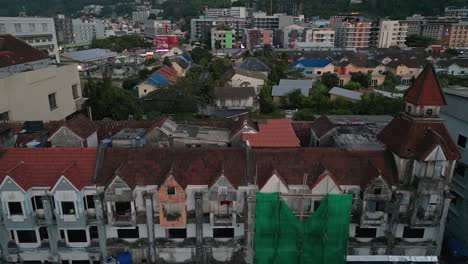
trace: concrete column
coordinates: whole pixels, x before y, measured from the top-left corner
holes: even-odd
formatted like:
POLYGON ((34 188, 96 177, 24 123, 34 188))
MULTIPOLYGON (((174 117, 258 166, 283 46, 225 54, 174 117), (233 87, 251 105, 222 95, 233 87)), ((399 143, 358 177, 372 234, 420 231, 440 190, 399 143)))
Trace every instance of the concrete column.
POLYGON ((196 229, 196 247, 197 263, 203 263, 203 206, 202 193, 198 192, 196 194, 195 192, 195 197, 196 229))
POLYGON ((437 246, 435 254, 436 256, 440 256, 444 234, 445 227, 446 223, 446 220, 451 201, 450 195, 448 192, 445 196, 444 203, 440 220, 440 224, 439 229, 437 236, 437 246))
POLYGON ((100 195, 94 195, 94 199, 96 216, 99 241, 99 245, 102 259, 104 259, 108 256, 107 249, 107 240, 105 227, 104 218, 104 213, 102 201, 100 195))
POLYGON ((7 262, 8 252, 8 243, 10 239, 9 236, 8 231, 5 226, 3 216, 3 210, 0 202, 0 244, 2 252, 2 253, 0 261, 1 263, 5 263, 7 262))
POLYGON ((146 212, 147 228, 148 240, 148 258, 151 264, 156 262, 156 255, 154 242, 155 238, 154 231, 154 217, 153 206, 152 195, 151 193, 147 193, 145 194, 144 195, 145 206, 146 212))
POLYGON ((256 198, 254 193, 249 190, 247 198, 247 204, 248 206, 247 211, 247 215, 244 217, 247 217, 248 228, 247 233, 247 251, 246 258, 245 260, 247 264, 253 264, 254 258, 254 244, 255 212, 255 206, 256 198))
POLYGON ((41 199, 42 201, 44 214, 46 222, 49 241, 50 252, 51 254, 54 258, 54 260, 58 261, 59 260, 58 255, 58 230, 53 218, 54 214, 53 207, 52 203, 53 201, 50 196, 42 196, 41 199))

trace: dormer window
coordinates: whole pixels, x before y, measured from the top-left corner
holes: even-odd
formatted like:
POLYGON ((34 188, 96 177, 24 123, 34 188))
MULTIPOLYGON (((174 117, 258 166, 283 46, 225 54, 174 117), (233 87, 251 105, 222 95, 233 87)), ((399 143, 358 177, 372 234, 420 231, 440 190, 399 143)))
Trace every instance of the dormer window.
POLYGON ((74 202, 61 202, 62 214, 65 215, 75 215, 76 213, 74 202))
POLYGON ((433 116, 434 112, 433 109, 427 109, 426 111, 426 115, 429 116, 433 116))
POLYGON ((8 207, 10 215, 23 215, 23 211, 22 207, 21 202, 8 202, 8 207))
POLYGON ((175 191, 176 193, 175 188, 176 187, 167 187, 167 194, 170 195, 175 195, 175 191))

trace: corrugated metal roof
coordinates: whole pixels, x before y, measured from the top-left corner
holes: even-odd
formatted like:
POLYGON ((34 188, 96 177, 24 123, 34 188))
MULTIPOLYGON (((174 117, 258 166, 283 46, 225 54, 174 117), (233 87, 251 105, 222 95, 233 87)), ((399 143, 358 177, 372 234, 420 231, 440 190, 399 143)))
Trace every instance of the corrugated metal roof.
POLYGON ((362 93, 345 89, 343 88, 337 87, 333 87, 329 92, 329 94, 334 95, 335 95, 347 98, 354 100, 361 100, 362 94, 362 93))
POLYGON ((117 54, 108 50, 102 49, 91 49, 87 50, 84 50, 65 53, 62 55, 65 57, 71 58, 72 59, 78 61, 86 62, 91 61, 108 58, 116 57, 118 55, 117 54))

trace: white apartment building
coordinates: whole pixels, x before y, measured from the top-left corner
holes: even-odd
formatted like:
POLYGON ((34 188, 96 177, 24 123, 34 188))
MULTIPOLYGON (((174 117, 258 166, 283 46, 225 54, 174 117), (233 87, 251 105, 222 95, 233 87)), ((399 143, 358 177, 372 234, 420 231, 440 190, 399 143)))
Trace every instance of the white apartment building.
POLYGON ((58 63, 60 59, 58 55, 58 47, 55 27, 53 18, 24 17, 0 17, 0 35, 5 33, 10 34, 20 39, 34 47, 49 54, 50 56, 54 56, 58 63))
POLYGON ((444 14, 445 16, 462 17, 468 17, 468 6, 461 7, 449 6, 451 7, 446 7, 445 10, 444 14))
POLYGON ((389 20, 384 20, 380 22, 379 33, 378 48, 401 47, 406 46, 405 43, 408 32, 408 25, 405 21, 389 20))
POLYGON ((326 42, 331 43, 333 46, 335 39, 335 30, 331 29, 311 29, 306 31, 306 37, 305 42, 320 42, 318 43, 326 42))
POLYGON ((0 40, 3 44, 4 50, 10 53, 9 60, 3 60, 0 64, 0 116, 2 120, 26 121, 31 120, 41 120, 45 121, 58 120, 63 120, 68 116, 79 110, 83 101, 77 64, 54 64, 52 59, 42 52, 26 44, 10 35, 0 35, 0 40))
POLYGON ((169 20, 156 20, 150 19, 146 21, 144 25, 144 34, 146 38, 154 39, 156 35, 166 35, 171 34, 172 30, 171 21, 169 20))
POLYGON ((72 22, 73 27, 74 43, 79 44, 90 44, 94 38, 104 38, 105 34, 104 25, 102 21, 98 20, 91 20, 73 19, 72 22))
POLYGON ((136 11, 132 12, 132 20, 135 22, 145 22, 148 18, 150 14, 150 11, 148 10, 144 10, 146 11, 136 11))
POLYGON ((206 8, 205 11, 205 15, 209 17, 229 17, 246 18, 247 16, 247 11, 246 7, 233 7, 229 8, 206 8))

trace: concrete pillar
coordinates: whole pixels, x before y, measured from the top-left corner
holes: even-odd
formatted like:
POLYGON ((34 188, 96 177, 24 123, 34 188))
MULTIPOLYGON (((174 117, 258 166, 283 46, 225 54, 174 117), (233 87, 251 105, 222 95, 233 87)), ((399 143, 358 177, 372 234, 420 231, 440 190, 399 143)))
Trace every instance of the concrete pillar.
POLYGON ((440 224, 437 236, 437 246, 436 250, 435 255, 440 256, 444 234, 445 227, 446 223, 446 220, 448 213, 451 201, 452 200, 449 193, 448 192, 445 196, 444 203, 440 220, 440 224))
POLYGON ((148 255, 149 263, 155 263, 156 261, 156 255, 154 242, 155 238, 154 231, 154 217, 153 206, 152 195, 151 193, 148 193, 144 194, 145 207, 146 211, 147 228, 148 240, 148 255))
POLYGON ((248 206, 247 211, 247 215, 244 217, 247 217, 248 228, 247 233, 247 251, 246 258, 245 260, 247 264, 253 264, 254 258, 254 244, 255 212, 255 206, 256 198, 254 193, 249 191, 247 198, 247 204, 248 206))
POLYGON ((102 201, 100 195, 94 195, 94 199, 96 216, 99 241, 99 245, 102 259, 104 259, 108 256, 107 249, 107 240, 105 227, 104 218, 104 213, 102 201))
POLYGON ((52 201, 51 196, 42 196, 41 199, 42 201, 44 214, 46 222, 49 241, 50 252, 51 254, 54 258, 54 260, 58 261, 59 260, 58 255, 58 231, 57 227, 54 223, 53 214, 54 216, 52 201))
POLYGON ((3 210, 1 204, 0 205, 0 244, 2 252, 0 263, 5 263, 7 262, 8 252, 8 245, 9 239, 10 241, 9 235, 4 223, 3 214, 3 210))
POLYGON ((196 232, 196 247, 197 263, 203 263, 203 206, 202 193, 198 192, 196 193, 195 194, 195 200, 196 232))

